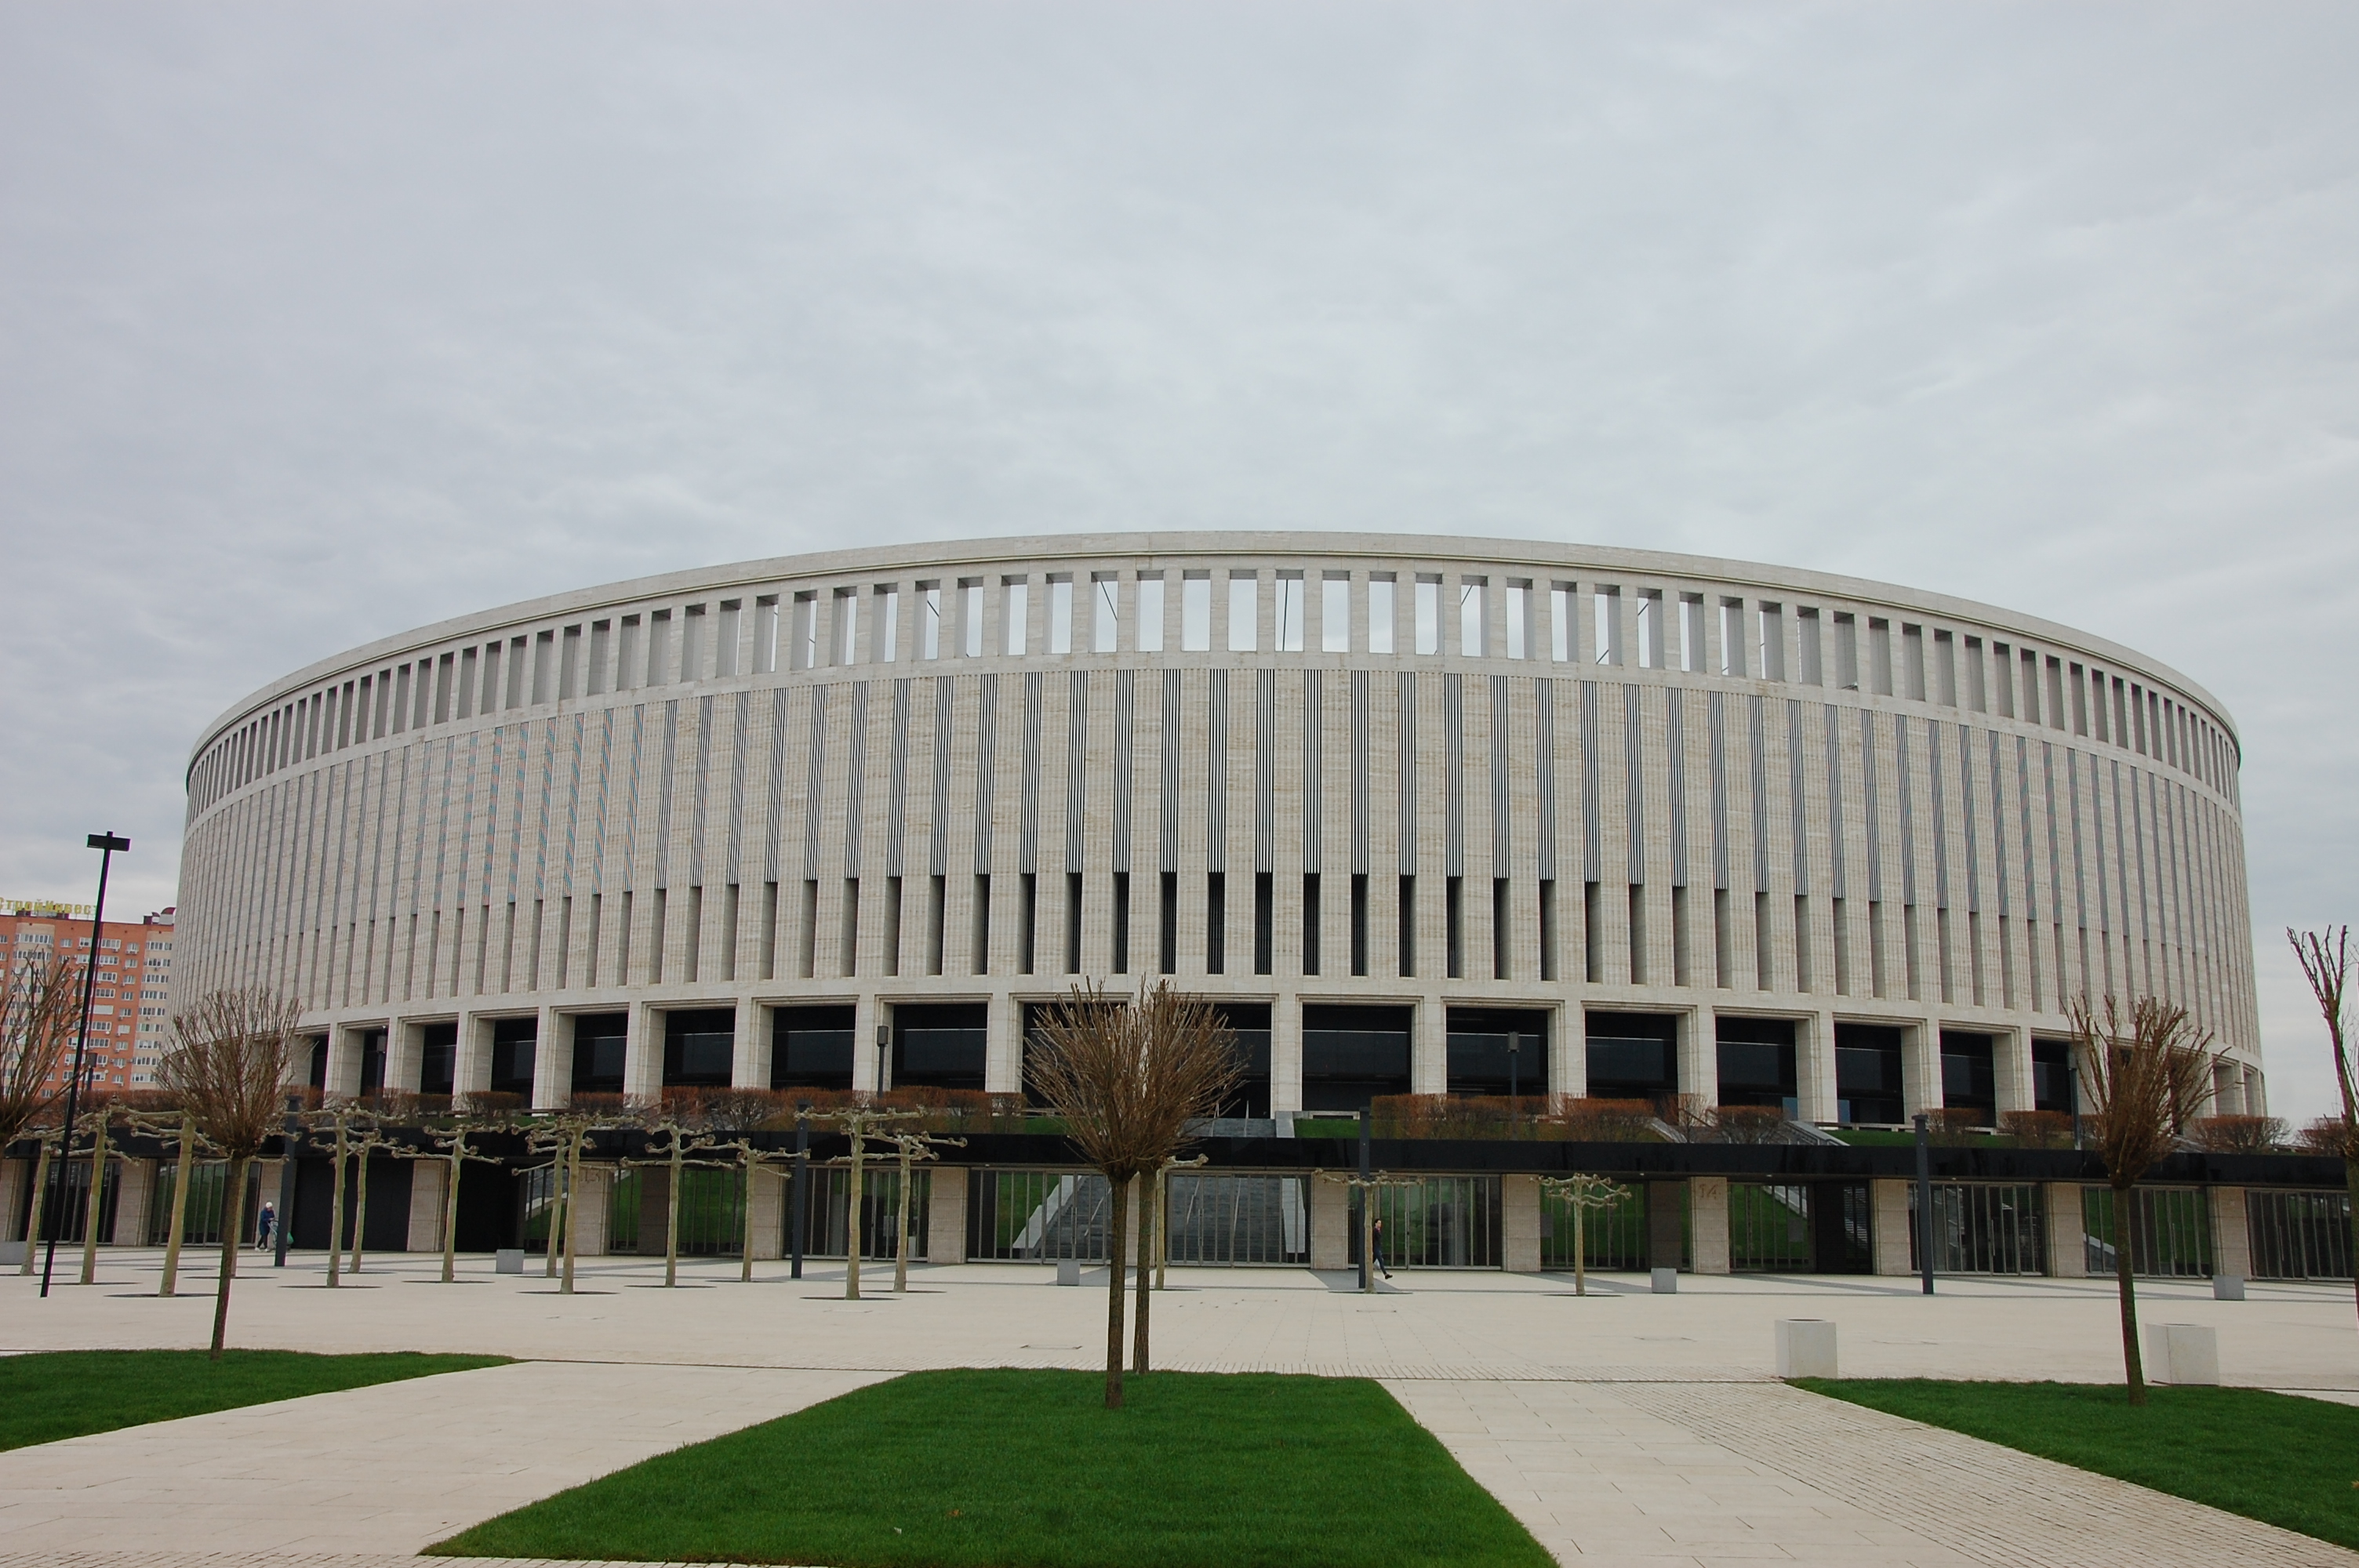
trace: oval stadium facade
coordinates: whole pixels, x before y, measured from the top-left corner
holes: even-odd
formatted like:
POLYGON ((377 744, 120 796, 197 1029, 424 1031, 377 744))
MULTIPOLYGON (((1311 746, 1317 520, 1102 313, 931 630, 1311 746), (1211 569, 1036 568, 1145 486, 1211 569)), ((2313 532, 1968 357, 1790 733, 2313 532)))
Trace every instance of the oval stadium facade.
POLYGON ((354 649, 259 690, 208 729, 190 757, 176 994, 258 982, 304 999, 323 1089, 504 1090, 550 1107, 579 1092, 653 1095, 667 1086, 1021 1088, 1027 1011, 1091 980, 1123 990, 1163 974, 1223 1006, 1253 1064, 1233 1115, 1353 1108, 1389 1093, 1560 1094, 1770 1106, 1817 1123, 1897 1124, 1920 1109, 2073 1109, 2064 1007, 2082 993, 2156 994, 2184 1004, 2221 1046, 2216 1109, 2264 1109, 2233 720, 2213 697, 2151 659, 2065 627, 1950 598, 1819 574, 1671 555, 1454 538, 1211 533, 1038 538, 846 551, 677 573, 488 611, 354 649))

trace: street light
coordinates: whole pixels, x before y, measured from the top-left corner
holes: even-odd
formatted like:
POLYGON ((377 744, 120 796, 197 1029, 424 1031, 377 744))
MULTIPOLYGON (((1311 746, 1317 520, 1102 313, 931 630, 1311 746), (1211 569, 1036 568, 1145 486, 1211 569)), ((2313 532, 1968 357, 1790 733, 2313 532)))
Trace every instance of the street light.
MULTIPOLYGON (((49 1292, 58 1238, 56 1232, 63 1218, 62 1194, 86 1061, 92 992, 103 936, 103 914, 112 853, 130 850, 131 840, 110 832, 88 835, 85 847, 102 850, 102 865, 92 920, 91 952, 84 964, 84 977, 72 1076, 70 1079, 60 1155, 55 1167, 59 1199, 46 1252, 39 1296, 46 1298, 49 1292)), ((103 1161, 93 1161, 92 1190, 88 1199, 85 1226, 96 1226, 100 1217, 103 1179, 103 1161)))

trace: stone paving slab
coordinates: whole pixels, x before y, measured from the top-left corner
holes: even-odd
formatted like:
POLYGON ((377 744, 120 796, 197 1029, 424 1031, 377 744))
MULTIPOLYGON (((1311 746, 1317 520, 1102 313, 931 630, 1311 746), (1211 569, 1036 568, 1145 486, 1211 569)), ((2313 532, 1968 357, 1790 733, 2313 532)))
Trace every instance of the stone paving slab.
POLYGON ((54 1563, 78 1548, 129 1552, 296 1554, 414 1552, 470 1525, 669 1450, 768 1420, 880 1379, 886 1373, 524 1362, 390 1383, 198 1416, 0 1453, 0 1545, 54 1563))
POLYGON ((1683 1568, 1765 1560, 1921 1568, 1980 1564, 2064 1568, 2359 1568, 2359 1555, 2312 1539, 1959 1434, 1777 1384, 1387 1383, 1388 1388, 1561 1562, 1588 1568, 1613 1562, 1683 1568))

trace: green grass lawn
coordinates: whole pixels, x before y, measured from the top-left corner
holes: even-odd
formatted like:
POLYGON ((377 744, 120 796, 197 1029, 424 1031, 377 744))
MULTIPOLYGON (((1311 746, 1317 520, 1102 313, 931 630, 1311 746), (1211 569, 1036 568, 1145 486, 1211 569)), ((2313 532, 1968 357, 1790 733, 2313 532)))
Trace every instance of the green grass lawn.
POLYGON ((2347 1546, 2359 1546, 2359 1408, 2259 1390, 2198 1387, 2152 1388, 2145 1409, 2132 1408, 2119 1385, 1935 1381, 1924 1379, 1796 1379, 1799 1387, 1980 1438, 2347 1546))
POLYGON ((215 1364, 201 1351, 75 1351, 0 1357, 0 1450, 260 1403, 504 1363, 506 1357, 408 1353, 335 1355, 233 1349, 215 1364))
POLYGON ((1155 1374, 1129 1380, 1123 1411, 1103 1411, 1099 1373, 1005 1369, 923 1372, 897 1378, 765 1424, 670 1453, 482 1524, 430 1550, 447 1555, 779 1562, 858 1568, 924 1564, 952 1568, 1049 1568, 1120 1563, 1136 1568, 1409 1568, 1415 1565, 1547 1568, 1549 1554, 1374 1381, 1264 1375, 1155 1374))

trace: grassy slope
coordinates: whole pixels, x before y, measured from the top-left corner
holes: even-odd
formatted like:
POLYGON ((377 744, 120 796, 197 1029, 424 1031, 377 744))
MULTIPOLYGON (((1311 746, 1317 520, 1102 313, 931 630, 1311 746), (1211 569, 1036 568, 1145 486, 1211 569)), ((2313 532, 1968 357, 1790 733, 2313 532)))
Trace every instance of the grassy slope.
POLYGON ((2149 1406, 2135 1410, 2119 1385, 1954 1382, 1918 1379, 1797 1380, 1801 1387, 2134 1483, 2344 1545, 2359 1548, 2359 1408, 2251 1389, 2182 1387, 2151 1388, 2149 1406))
POLYGON ((669 1559, 727 1558, 841 1565, 927 1564, 1031 1568, 1119 1563, 1137 1568, 1465 1565, 1545 1568, 1549 1556, 1377 1384, 1361 1379, 1162 1374, 1129 1380, 1125 1411, 1104 1411, 1099 1373, 960 1369, 908 1375, 750 1429, 666 1454, 476 1527, 432 1549, 440 1554, 669 1559))
POLYGON ((505 1363, 506 1357, 405 1353, 335 1356, 259 1350, 230 1350, 215 1364, 201 1351, 61 1351, 0 1357, 0 1450, 296 1397, 505 1363))

